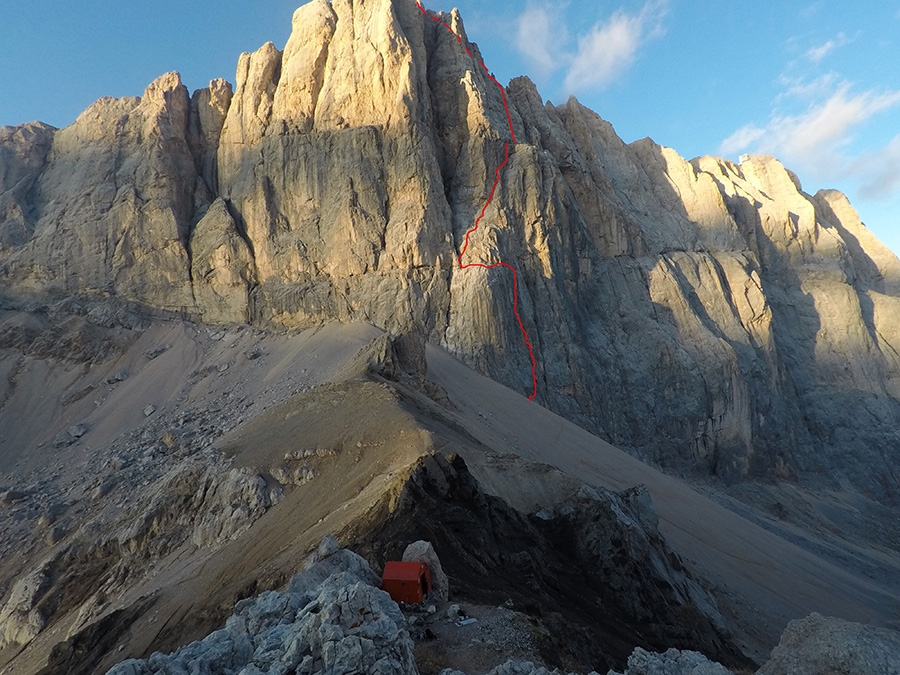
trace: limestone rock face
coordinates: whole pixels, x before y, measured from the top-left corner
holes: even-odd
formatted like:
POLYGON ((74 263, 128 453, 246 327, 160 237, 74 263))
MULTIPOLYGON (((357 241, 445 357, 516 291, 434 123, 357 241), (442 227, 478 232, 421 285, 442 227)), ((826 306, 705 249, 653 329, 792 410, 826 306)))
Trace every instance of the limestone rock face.
POLYGON ((32 236, 34 223, 29 213, 29 193, 45 165, 56 129, 40 122, 35 122, 15 127, 0 127, 0 252, 24 243, 32 236))
POLYGON ((141 98, 101 99, 82 114, 73 125, 54 134, 46 166, 32 188, 35 222, 32 237, 3 260, 1 272, 10 288, 23 293, 68 293, 86 289, 109 292, 167 307, 192 307, 185 245, 193 212, 197 173, 186 137, 191 103, 177 73, 169 73, 150 84, 141 98))
POLYGON ((203 320, 212 323, 242 323, 247 321, 249 308, 249 289, 255 281, 255 267, 253 254, 246 239, 231 214, 225 201, 219 197, 209 207, 194 229, 190 238, 191 256, 191 266, 190 270, 195 299, 203 320))
POLYGON ((297 326, 334 318, 362 318, 390 328, 423 327, 435 336, 444 331, 452 250, 445 224, 448 218, 427 117, 427 82, 421 17, 412 3, 389 2, 328 3, 323 0, 300 7, 294 16, 294 29, 283 54, 270 45, 240 59, 234 100, 221 136, 218 158, 220 195, 232 204, 254 253, 258 288, 253 288, 254 321, 297 326))
POLYGON ((195 91, 191 99, 191 111, 189 140, 199 172, 209 190, 215 191, 218 179, 218 167, 216 159, 220 137, 233 96, 232 86, 223 79, 214 79, 207 88, 195 91))
POLYGON ((336 29, 337 17, 331 4, 325 0, 318 0, 302 6, 293 14, 292 32, 284 50, 280 82, 275 94, 273 114, 276 118, 290 123, 297 131, 308 131, 312 128, 316 106, 325 76, 325 62, 328 56, 328 48, 336 29))
POLYGON ((252 144, 261 138, 268 122, 281 65, 281 54, 270 41, 251 54, 245 53, 241 55, 237 67, 235 92, 226 116, 220 138, 220 148, 218 162, 220 169, 226 175, 232 164, 240 162, 244 144, 252 144))
POLYGON ((745 157, 738 163, 708 156, 689 161, 647 139, 626 145, 602 118, 572 99, 560 106, 546 105, 528 78, 517 78, 501 91, 468 41, 459 13, 424 15, 411 0, 315 0, 297 9, 284 51, 269 43, 239 59, 234 88, 219 79, 190 97, 175 73, 160 77, 139 99, 101 99, 65 130, 33 125, 0 132, 0 274, 6 294, 43 298, 62 293, 114 294, 158 308, 183 311, 213 322, 303 327, 334 319, 368 321, 395 334, 418 333, 523 394, 531 394, 530 358, 512 309, 513 278, 508 269, 458 268, 464 236, 489 200, 497 167, 509 156, 490 204, 465 254, 470 263, 506 262, 517 268, 518 311, 535 349, 539 401, 625 449, 671 469, 738 480, 751 476, 798 478, 831 487, 854 487, 868 497, 890 502, 900 500, 900 479, 892 469, 900 442, 900 261, 872 237, 844 196, 832 191, 804 192, 798 178, 771 157, 745 157))
POLYGON ((56 129, 41 122, 31 122, 17 127, 5 126, 0 128, 0 147, 2 147, 2 163, 0 163, 0 190, 4 193, 15 187, 24 179, 30 176, 34 176, 44 168, 56 129))

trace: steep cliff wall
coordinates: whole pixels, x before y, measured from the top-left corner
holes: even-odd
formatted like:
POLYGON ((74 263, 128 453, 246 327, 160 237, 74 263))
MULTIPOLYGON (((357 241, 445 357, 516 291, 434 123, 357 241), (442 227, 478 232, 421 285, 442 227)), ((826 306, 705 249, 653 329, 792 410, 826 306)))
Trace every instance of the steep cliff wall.
POLYGON ((793 174, 771 157, 746 157, 738 164, 709 156, 688 162, 648 139, 625 145, 608 123, 573 99, 558 107, 543 103, 531 81, 518 77, 505 91, 516 142, 512 141, 500 90, 489 77, 457 14, 423 14, 413 0, 315 0, 297 10, 284 52, 269 44, 240 58, 234 88, 219 79, 191 96, 174 73, 161 76, 138 99, 101 99, 63 131, 37 125, 2 130, 0 142, 0 276, 6 296, 41 299, 76 292, 117 295, 156 307, 186 311, 206 321, 303 327, 330 319, 365 320, 392 331, 418 330, 472 365, 524 393, 530 393, 529 358, 511 310, 512 279, 507 269, 456 269, 462 237, 484 207, 507 141, 510 159, 467 256, 471 261, 505 260, 519 269, 519 312, 536 348, 539 401, 625 448, 674 469, 716 474, 730 480, 762 474, 849 484, 880 500, 900 500, 900 477, 894 468, 900 442, 900 262, 867 231, 842 194, 806 194, 793 174))

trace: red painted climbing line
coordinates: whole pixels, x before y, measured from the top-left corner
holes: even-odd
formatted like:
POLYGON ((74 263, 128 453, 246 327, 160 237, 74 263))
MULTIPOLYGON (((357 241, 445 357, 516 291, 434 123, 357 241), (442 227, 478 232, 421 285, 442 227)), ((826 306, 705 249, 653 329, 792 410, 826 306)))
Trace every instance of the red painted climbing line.
MULTIPOLYGON (((477 231, 487 209, 493 200, 496 188, 501 179, 501 173, 509 161, 509 143, 505 142, 505 160, 495 169, 495 178, 488 198, 474 224, 465 234, 464 242, 457 259, 459 269, 475 268, 491 269, 502 267, 507 269, 513 274, 513 311, 521 331, 530 356, 533 391, 527 398, 532 401, 537 395, 536 364, 533 347, 518 311, 518 286, 516 269, 511 265, 502 261, 491 263, 463 263, 463 257, 468 249, 470 235, 477 231)), ((491 80, 499 89, 506 114, 511 137, 513 143, 517 142, 506 97, 505 89, 490 72, 482 60, 479 65, 485 70, 487 79, 491 80)), ((469 56, 474 58, 474 54, 464 42, 460 34, 456 33, 451 26, 435 15, 429 15, 419 0, 415 2, 424 16, 440 23, 453 34, 469 56)))

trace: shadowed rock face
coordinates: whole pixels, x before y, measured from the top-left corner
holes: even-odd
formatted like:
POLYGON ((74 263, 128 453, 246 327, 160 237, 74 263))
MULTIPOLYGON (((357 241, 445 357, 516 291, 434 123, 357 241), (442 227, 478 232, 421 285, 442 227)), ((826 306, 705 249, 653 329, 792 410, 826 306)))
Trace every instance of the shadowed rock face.
POLYGON ((640 487, 618 494, 582 486, 569 500, 527 516, 509 506, 503 499, 484 493, 461 457, 436 455, 420 459, 407 480, 389 517, 371 529, 355 546, 363 553, 380 561, 398 558, 403 544, 421 537, 431 541, 449 578, 454 598, 485 604, 511 603, 540 617, 561 640, 541 647, 541 656, 549 663, 579 662, 585 670, 623 665, 635 644, 660 650, 672 645, 699 650, 731 665, 749 666, 749 662, 733 644, 709 592, 699 584, 657 532, 658 516, 647 493, 640 487))
MULTIPOLYGON (((510 135, 500 93, 481 67, 443 26, 423 16, 412 0, 315 0, 297 10, 284 52, 269 43, 239 60, 234 87, 219 79, 190 96, 175 72, 159 77, 140 98, 99 100, 63 131, 36 124, 3 129, 0 138, 0 276, 7 295, 44 299, 75 292, 110 294, 217 323, 240 322, 299 327, 331 319, 368 321, 394 332, 418 331, 492 377, 524 392, 531 391, 528 357, 511 309, 512 280, 508 271, 454 268, 463 234, 481 211, 510 135)), ((766 475, 853 486, 868 496, 894 504, 900 497, 900 477, 894 469, 900 419, 900 262, 867 231, 842 194, 828 191, 807 195, 796 177, 771 157, 746 157, 738 164, 709 156, 688 161, 647 139, 626 146, 601 118, 572 99, 560 106, 545 105, 530 80, 517 77, 506 90, 516 139, 493 202, 467 253, 471 261, 507 260, 519 270, 519 311, 536 349, 539 401, 632 452, 678 471, 708 472, 729 480, 766 475)), ((459 15, 442 17, 466 38, 459 15)))

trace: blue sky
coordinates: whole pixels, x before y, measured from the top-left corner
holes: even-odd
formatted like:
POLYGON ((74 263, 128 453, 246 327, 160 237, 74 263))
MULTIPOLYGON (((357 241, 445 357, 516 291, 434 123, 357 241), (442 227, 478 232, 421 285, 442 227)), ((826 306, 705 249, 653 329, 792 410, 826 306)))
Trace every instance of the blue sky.
MULTIPOLYGON (((698 3, 694 0, 532 0, 527 2, 456 0, 471 39, 479 44, 488 65, 503 83, 520 74, 530 75, 545 98, 561 104, 571 93, 612 123, 625 142, 648 136, 688 158, 710 153, 735 159, 745 151, 773 154, 799 175, 807 192, 834 187, 847 193, 865 223, 897 253, 900 244, 900 0, 844 2, 829 0, 698 3)), ((68 0, 64 2, 3 3, 0 14, 0 126, 40 119, 56 126, 69 125, 84 108, 101 96, 139 95, 148 82, 168 70, 179 70, 189 88, 199 88, 216 76, 232 81, 239 52, 254 50, 268 39, 283 47, 297 0, 191 2, 157 1, 68 0)), ((453 5, 424 0, 428 9, 448 9, 453 5)))

